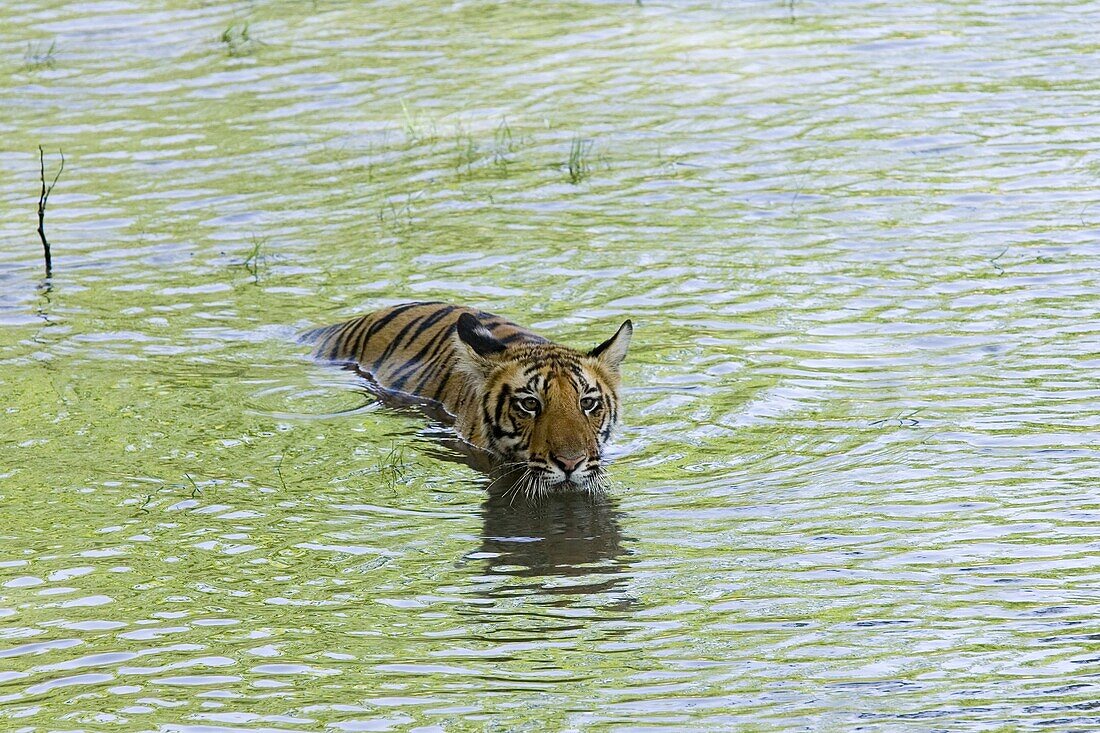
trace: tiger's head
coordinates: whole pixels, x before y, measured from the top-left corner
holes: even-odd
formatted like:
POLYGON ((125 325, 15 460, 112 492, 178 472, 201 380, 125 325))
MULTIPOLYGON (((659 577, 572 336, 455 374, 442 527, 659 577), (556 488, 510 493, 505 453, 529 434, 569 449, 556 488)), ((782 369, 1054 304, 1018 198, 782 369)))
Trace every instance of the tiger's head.
POLYGON ((625 321, 613 336, 586 353, 552 343, 522 343, 509 345, 495 338, 473 315, 463 314, 457 322, 459 368, 469 375, 479 397, 471 408, 481 411, 472 422, 470 434, 476 444, 494 454, 506 469, 520 478, 517 483, 527 495, 538 495, 559 490, 597 491, 602 486, 602 452, 620 416, 620 366, 626 356, 633 331, 631 321, 625 321))

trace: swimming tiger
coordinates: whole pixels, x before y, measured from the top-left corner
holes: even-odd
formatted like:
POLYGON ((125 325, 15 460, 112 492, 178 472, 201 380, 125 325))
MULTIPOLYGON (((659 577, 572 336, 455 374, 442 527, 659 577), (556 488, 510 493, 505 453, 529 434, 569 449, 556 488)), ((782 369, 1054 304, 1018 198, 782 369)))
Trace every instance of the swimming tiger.
POLYGON ((462 438, 491 455, 499 465, 520 475, 515 485, 531 498, 554 491, 597 491, 603 484, 603 452, 620 415, 620 365, 626 357, 633 330, 631 320, 624 321, 615 334, 591 350, 582 351, 554 343, 499 316, 470 308, 436 302, 415 302, 389 307, 342 323, 305 332, 301 339, 313 343, 315 357, 348 365, 370 379, 385 394, 412 397, 443 408, 462 438))

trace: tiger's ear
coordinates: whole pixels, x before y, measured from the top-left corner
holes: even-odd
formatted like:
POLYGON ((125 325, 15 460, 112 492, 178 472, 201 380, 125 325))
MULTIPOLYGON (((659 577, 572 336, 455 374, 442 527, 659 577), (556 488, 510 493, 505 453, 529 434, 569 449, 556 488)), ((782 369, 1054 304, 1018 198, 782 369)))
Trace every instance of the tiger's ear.
POLYGON ((601 363, 612 370, 617 371, 620 365, 625 358, 629 347, 633 331, 632 322, 628 318, 619 328, 613 336, 588 352, 588 356, 597 358, 601 363))
POLYGON ((474 316, 468 312, 464 312, 459 318, 456 324, 456 333, 461 344, 459 353, 460 359, 466 366, 483 373, 487 372, 492 363, 493 358, 501 353, 506 349, 506 345, 494 337, 490 331, 474 316))

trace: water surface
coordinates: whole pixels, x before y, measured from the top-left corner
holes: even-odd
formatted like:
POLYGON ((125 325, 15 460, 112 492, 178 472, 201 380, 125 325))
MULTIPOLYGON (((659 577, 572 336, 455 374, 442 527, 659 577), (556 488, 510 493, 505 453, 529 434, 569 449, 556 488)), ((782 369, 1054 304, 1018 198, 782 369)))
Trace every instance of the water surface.
POLYGON ((569 3, 564 4, 79 2, 45 0, 0 9, 0 729, 17 731, 706 730, 1079 730, 1100 728, 1100 497, 1100 85, 1096 3, 913 2, 569 3), (531 508, 484 506, 484 477, 446 459, 427 420, 374 405, 350 375, 310 362, 293 333, 407 299, 455 300, 498 312, 572 345, 595 346, 629 316, 636 325, 608 499, 531 508), (67 165, 48 206, 55 275, 44 283, 37 235, 38 145, 67 165))

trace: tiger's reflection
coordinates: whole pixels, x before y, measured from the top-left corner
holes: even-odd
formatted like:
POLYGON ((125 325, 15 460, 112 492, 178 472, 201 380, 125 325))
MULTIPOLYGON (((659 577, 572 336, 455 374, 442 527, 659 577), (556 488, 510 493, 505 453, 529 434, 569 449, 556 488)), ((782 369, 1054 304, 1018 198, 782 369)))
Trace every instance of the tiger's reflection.
MULTIPOLYGON (((623 546, 624 538, 620 522, 623 515, 612 496, 603 493, 551 492, 533 501, 513 491, 515 475, 503 474, 478 451, 445 430, 430 430, 421 432, 425 452, 438 458, 463 464, 485 474, 488 497, 481 506, 482 526, 480 547, 464 556, 465 563, 484 561, 486 576, 532 579, 533 583, 494 583, 482 592, 489 597, 527 594, 534 592, 546 594, 584 594, 613 592, 624 587, 631 553, 623 546), (565 582, 554 578, 572 578, 576 580, 565 582)), ((632 605, 631 599, 620 599, 620 603, 632 605)))
POLYGON ((535 580, 534 584, 509 582, 495 585, 486 595, 493 596, 523 594, 537 590, 540 594, 588 594, 613 592, 625 585, 629 553, 623 546, 623 536, 619 520, 621 514, 614 503, 606 497, 592 498, 574 493, 547 496, 536 503, 511 503, 501 492, 491 496, 482 506, 483 523, 480 548, 466 558, 485 561, 485 574, 535 580))

